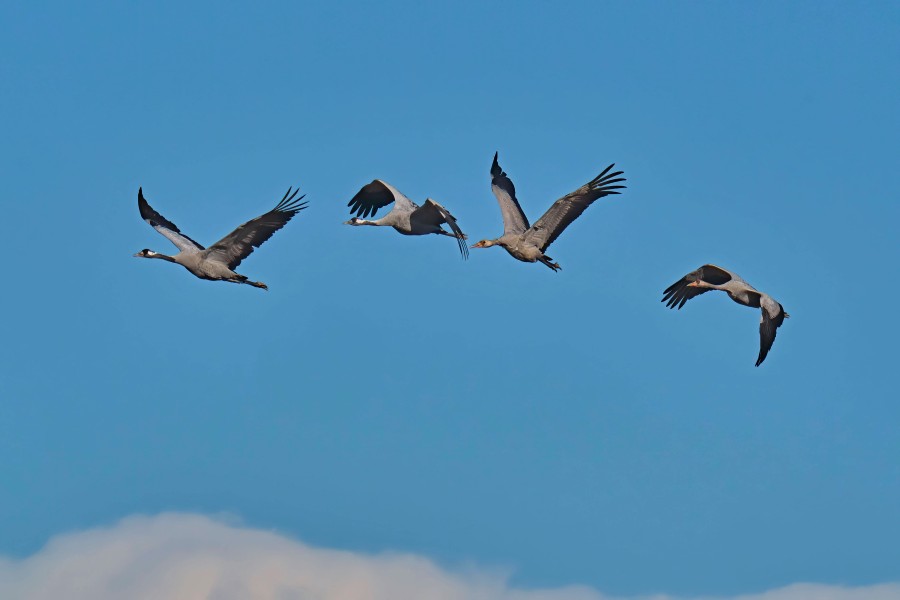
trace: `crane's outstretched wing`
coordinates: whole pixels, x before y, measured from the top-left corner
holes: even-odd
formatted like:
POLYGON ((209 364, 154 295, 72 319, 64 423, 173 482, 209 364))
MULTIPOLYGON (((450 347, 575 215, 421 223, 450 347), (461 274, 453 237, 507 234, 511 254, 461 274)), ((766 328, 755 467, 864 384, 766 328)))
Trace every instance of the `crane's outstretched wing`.
POLYGON ((626 180, 618 176, 623 174, 623 170, 610 173, 615 164, 609 166, 595 178, 585 185, 555 202, 527 233, 526 240, 539 247, 544 252, 566 228, 575 220, 596 200, 607 195, 616 194, 625 186, 616 184, 626 180))
POLYGON ((726 270, 711 264, 706 264, 684 276, 666 289, 662 301, 667 303, 667 307, 680 309, 687 301, 710 290, 702 287, 689 287, 690 283, 700 280, 716 285, 721 285, 736 277, 726 270))
POLYGON ((299 190, 289 189, 275 208, 264 214, 241 225, 229 234, 214 244, 206 251, 208 259, 225 263, 232 271, 248 256, 288 222, 300 211, 307 207, 307 202, 300 202, 304 197, 295 198, 299 190))
POLYGON ((157 212, 151 207, 142 194, 142 188, 139 188, 138 199, 139 210, 141 217, 157 231, 168 239, 182 252, 198 252, 204 250, 203 246, 196 242, 192 239, 180 232, 177 226, 157 212))
POLYGON ((516 196, 514 184, 498 164, 498 153, 495 153, 491 169, 492 181, 492 191, 497 199, 499 204, 504 225, 504 235, 524 233, 530 226, 527 218, 520 206, 516 196))
POLYGON ((398 209, 411 212, 416 209, 417 205, 391 185, 381 180, 376 179, 361 188, 357 194, 348 202, 351 214, 355 213, 357 217, 364 218, 374 214, 378 209, 394 202, 398 209))
POLYGON ((786 315, 781 304, 762 294, 761 299, 760 340, 760 351, 755 366, 759 366, 764 361, 774 342, 777 330, 782 324, 786 315))
POLYGON ((464 259, 468 259, 468 249, 465 243, 467 237, 461 230, 452 214, 444 207, 431 199, 427 199, 423 206, 415 210, 410 216, 411 220, 438 226, 445 223, 449 226, 453 233, 452 235, 456 238, 461 254, 464 259))

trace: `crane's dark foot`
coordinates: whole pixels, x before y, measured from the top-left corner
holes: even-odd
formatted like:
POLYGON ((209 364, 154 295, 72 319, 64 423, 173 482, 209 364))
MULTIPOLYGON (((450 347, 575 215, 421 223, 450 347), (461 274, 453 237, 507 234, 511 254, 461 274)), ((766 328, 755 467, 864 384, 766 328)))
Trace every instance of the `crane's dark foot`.
POLYGON ((267 291, 269 287, 265 284, 261 282, 255 282, 247 280, 245 283, 257 288, 263 289, 267 291))
POLYGON ((555 272, 561 270, 560 264, 554 262, 548 257, 541 257, 540 261, 555 272))

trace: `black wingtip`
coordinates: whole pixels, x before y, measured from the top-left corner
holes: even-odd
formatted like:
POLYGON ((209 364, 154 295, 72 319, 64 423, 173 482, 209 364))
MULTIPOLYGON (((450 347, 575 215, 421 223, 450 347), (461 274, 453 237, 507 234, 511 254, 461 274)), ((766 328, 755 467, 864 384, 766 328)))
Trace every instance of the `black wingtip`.
POLYGON ((153 216, 149 204, 143 195, 142 191, 142 187, 139 187, 138 198, 138 205, 139 211, 141 218, 145 220, 149 220, 153 218, 153 216))
POLYGON ((306 193, 298 197, 296 196, 300 191, 299 186, 295 189, 291 186, 280 201, 273 210, 279 212, 287 212, 296 213, 305 208, 306 202, 301 202, 305 197, 306 193))
POLYGON ((491 169, 491 175, 494 177, 501 175, 503 172, 498 162, 498 152, 495 152, 491 169))

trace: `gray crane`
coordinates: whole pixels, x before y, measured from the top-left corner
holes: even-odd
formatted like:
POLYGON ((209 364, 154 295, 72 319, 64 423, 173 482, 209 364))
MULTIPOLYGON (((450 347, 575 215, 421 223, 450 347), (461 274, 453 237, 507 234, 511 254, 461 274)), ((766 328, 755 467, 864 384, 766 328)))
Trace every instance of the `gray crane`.
POLYGON ((243 260, 281 228, 296 214, 307 207, 307 202, 300 202, 304 196, 296 197, 299 190, 292 191, 291 187, 274 209, 241 225, 209 248, 205 248, 181 232, 176 225, 154 210, 145 199, 139 187, 138 204, 141 217, 161 234, 171 241, 180 251, 172 257, 144 248, 133 257, 161 259, 181 265, 200 279, 246 284, 266 290, 267 286, 261 282, 250 281, 247 277, 234 272, 243 260))
POLYGON ((560 270, 560 266, 544 253, 557 237, 596 200, 607 195, 619 194, 624 185, 613 185, 626 179, 617 177, 624 171, 609 172, 615 164, 609 166, 595 178, 573 192, 557 200, 534 225, 530 225, 516 197, 515 188, 511 180, 498 164, 498 155, 496 152, 491 169, 492 181, 492 190, 499 203, 504 225, 503 236, 492 240, 486 239, 474 244, 471 248, 485 248, 497 245, 501 246, 513 257, 524 262, 540 262, 555 271, 560 270))
POLYGON ((468 238, 460 229, 456 220, 448 210, 429 197, 421 208, 387 182, 376 179, 361 188, 357 194, 348 202, 352 214, 357 214, 343 224, 355 226, 390 226, 403 235, 417 235, 436 234, 456 238, 463 259, 468 258, 468 250, 464 241, 468 238), (364 218, 373 215, 378 209, 392 203, 394 207, 383 217, 372 222, 364 218), (441 227, 445 222, 453 232, 448 232, 441 227))
POLYGON ((680 309, 689 300, 711 290, 725 291, 733 301, 748 307, 761 308, 760 331, 760 350, 756 363, 757 367, 764 361, 774 342, 777 330, 790 315, 784 311, 782 305, 766 294, 756 290, 735 273, 711 264, 706 264, 689 273, 666 289, 662 301, 667 303, 667 307, 680 309))

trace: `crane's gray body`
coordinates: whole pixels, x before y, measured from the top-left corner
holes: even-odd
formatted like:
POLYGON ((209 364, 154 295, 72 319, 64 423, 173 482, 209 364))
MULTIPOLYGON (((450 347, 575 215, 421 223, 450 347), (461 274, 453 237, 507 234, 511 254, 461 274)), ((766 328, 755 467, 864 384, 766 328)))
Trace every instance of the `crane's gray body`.
POLYGON ((742 305, 755 308, 760 308, 760 299, 761 293, 754 288, 741 278, 735 274, 731 272, 731 279, 727 282, 723 284, 708 284, 710 289, 717 289, 726 292, 731 299, 735 302, 742 305))
POLYGON ((526 238, 525 233, 519 234, 505 234, 494 240, 494 243, 501 246, 512 256, 518 260, 525 262, 537 262, 542 260, 553 261, 548 256, 547 258, 541 248, 526 238))
POLYGON ((247 277, 239 274, 230 269, 224 264, 216 260, 209 259, 206 250, 200 251, 183 251, 171 256, 167 256, 156 253, 150 254, 149 258, 161 258, 180 265, 199 278, 207 280, 246 283, 247 277))
MULTIPOLYGON (((423 214, 417 212, 421 207, 410 201, 410 206, 401 206, 396 203, 390 212, 383 217, 374 221, 361 223, 379 226, 389 226, 399 233, 405 235, 413 236, 433 234, 452 236, 452 234, 444 230, 438 222, 434 219, 423 218, 423 214)), ((433 202, 430 198, 425 203, 433 202)))

